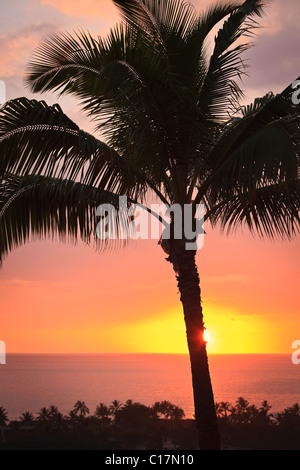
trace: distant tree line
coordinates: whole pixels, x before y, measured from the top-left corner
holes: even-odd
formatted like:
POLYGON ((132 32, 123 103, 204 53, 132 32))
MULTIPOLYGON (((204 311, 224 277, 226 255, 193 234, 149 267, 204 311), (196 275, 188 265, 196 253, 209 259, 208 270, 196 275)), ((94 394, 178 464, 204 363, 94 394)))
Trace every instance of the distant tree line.
MULTIPOLYGON (((41 408, 36 417, 29 410, 22 413, 18 420, 9 421, 8 414, 4 407, 0 407, 0 426, 5 426, 19 423, 28 425, 37 423, 44 424, 52 424, 56 426, 64 422, 75 424, 83 422, 87 420, 96 420, 105 425, 120 423, 138 422, 141 418, 156 419, 167 419, 176 422, 185 418, 184 410, 178 406, 173 404, 167 400, 156 402, 151 406, 147 406, 139 402, 135 402, 129 399, 123 404, 117 400, 112 401, 110 405, 100 402, 97 406, 94 413, 92 415, 89 409, 85 402, 78 400, 71 411, 67 415, 63 415, 56 406, 45 407, 41 408)), ((286 408, 282 411, 274 414, 269 411, 273 408, 267 401, 263 401, 260 407, 250 403, 244 397, 239 397, 234 405, 228 402, 220 402, 215 404, 218 418, 222 423, 235 424, 263 424, 274 425, 291 424, 300 425, 300 405, 297 403, 290 407, 286 408)))
POLYGON ((185 416, 183 409, 166 400, 160 402, 156 402, 151 406, 147 406, 129 399, 123 404, 117 400, 112 401, 109 406, 101 402, 96 406, 95 413, 91 414, 89 409, 85 402, 78 400, 71 411, 67 415, 63 415, 56 406, 42 407, 35 417, 32 412, 28 411, 23 412, 18 420, 9 421, 8 414, 4 407, 0 407, 0 426, 23 424, 29 425, 38 424, 51 424, 56 427, 63 423, 69 423, 74 424, 94 420, 104 424, 122 423, 138 421, 142 418, 155 419, 166 419, 174 421, 182 420, 185 416))
MULTIPOLYGON (((195 432, 196 424, 194 419, 186 419, 183 409, 167 400, 156 402, 150 407, 130 399, 123 403, 115 399, 108 405, 100 401, 92 413, 85 402, 78 400, 67 414, 61 413, 56 406, 42 407, 35 416, 31 411, 24 411, 18 419, 9 421, 7 410, 0 406, 0 448, 22 449, 23 445, 34 449, 51 447, 49 448, 118 449, 161 449, 166 437, 179 449, 197 449, 196 433, 195 432)), ((297 403, 278 413, 272 413, 272 406, 265 400, 258 406, 251 404, 244 398, 240 396, 233 405, 227 402, 220 402, 215 404, 223 445, 231 447, 259 449, 300 449, 298 438, 300 431, 300 407, 297 403)))
POLYGON ((231 424, 247 424, 288 425, 300 425, 300 405, 297 403, 290 407, 286 408, 282 411, 274 414, 270 413, 272 406, 267 401, 263 401, 260 407, 249 403, 245 398, 239 397, 234 406, 227 402, 216 403, 216 410, 218 418, 221 422, 231 424))
MULTIPOLYGON (((128 399, 125 404, 117 400, 112 401, 110 405, 100 402, 92 413, 85 402, 78 400, 72 409, 66 414, 61 413, 56 406, 44 407, 39 410, 35 417, 31 411, 26 411, 16 420, 9 421, 8 414, 4 407, 0 407, 0 448, 7 448, 7 446, 16 446, 8 448, 21 448, 42 449, 51 447, 58 448, 109 449, 129 449, 148 448, 161 449, 165 436, 169 437, 175 433, 175 439, 177 430, 185 436, 178 445, 185 446, 191 446, 195 432, 190 437, 182 430, 186 425, 185 415, 183 409, 166 400, 154 403, 151 407, 128 399)), ((192 449, 197 444, 192 443, 192 449)))

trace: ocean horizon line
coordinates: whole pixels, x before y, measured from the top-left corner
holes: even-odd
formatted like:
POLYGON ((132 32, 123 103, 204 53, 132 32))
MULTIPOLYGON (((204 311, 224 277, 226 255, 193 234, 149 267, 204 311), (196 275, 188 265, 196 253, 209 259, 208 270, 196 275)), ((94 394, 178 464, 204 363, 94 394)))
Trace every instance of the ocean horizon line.
MULTIPOLYGON (((171 356, 189 356, 189 353, 178 353, 154 352, 7 352, 5 356, 14 356, 18 355, 27 356, 40 355, 38 356, 47 355, 53 355, 67 356, 76 355, 80 356, 95 355, 101 355, 105 356, 110 355, 136 355, 134 356, 141 355, 148 356, 152 355, 171 356)), ((289 356, 291 353, 277 353, 273 352, 265 353, 241 353, 208 353, 208 356, 289 356)))

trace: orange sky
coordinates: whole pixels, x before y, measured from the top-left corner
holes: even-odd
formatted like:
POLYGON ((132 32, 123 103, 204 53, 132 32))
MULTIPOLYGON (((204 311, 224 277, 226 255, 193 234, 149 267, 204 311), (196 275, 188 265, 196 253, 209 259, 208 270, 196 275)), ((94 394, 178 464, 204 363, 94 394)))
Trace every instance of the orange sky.
MULTIPOLYGON (((50 242, 35 242, 15 251, 8 257, 0 271, 0 339, 6 342, 7 352, 163 352, 182 353, 187 352, 182 312, 173 271, 156 241, 140 241, 125 250, 100 254, 80 243, 76 247, 50 242)), ((300 240, 287 244, 263 242, 252 238, 247 232, 228 237, 208 228, 203 249, 199 251, 197 258, 201 279, 204 311, 210 338, 208 345, 210 353, 291 353, 292 342, 300 338, 299 309, 300 240)), ((28 0, 13 0, 2 6, 2 18, 0 28, 0 78, 6 82, 8 97, 30 96, 22 82, 24 67, 32 50, 43 36, 58 30, 89 29, 93 34, 105 32, 118 18, 110 1, 28 0)), ((261 34, 256 46, 249 54, 252 63, 251 76, 245 83, 249 100, 270 90, 279 91, 298 77, 299 62, 296 38, 299 30, 299 7, 296 0, 282 2, 274 0, 274 6, 263 20, 267 27, 261 34), (275 47, 278 54, 275 61, 273 54, 275 47)), ((79 112, 73 101, 64 99, 59 101, 65 111, 83 127, 90 130, 90 125, 79 112)), ((48 95, 42 98, 51 103, 57 101, 56 97, 48 95)), ((209 3, 194 0, 196 6, 209 3)))

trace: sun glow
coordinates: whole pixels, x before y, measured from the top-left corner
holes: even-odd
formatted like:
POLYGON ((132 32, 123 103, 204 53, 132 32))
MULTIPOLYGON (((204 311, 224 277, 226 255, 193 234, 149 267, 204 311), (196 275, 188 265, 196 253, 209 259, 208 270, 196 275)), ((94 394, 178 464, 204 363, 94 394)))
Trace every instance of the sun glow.
POLYGON ((208 332, 206 331, 208 330, 205 330, 203 336, 205 341, 208 342, 210 341, 210 336, 208 332))

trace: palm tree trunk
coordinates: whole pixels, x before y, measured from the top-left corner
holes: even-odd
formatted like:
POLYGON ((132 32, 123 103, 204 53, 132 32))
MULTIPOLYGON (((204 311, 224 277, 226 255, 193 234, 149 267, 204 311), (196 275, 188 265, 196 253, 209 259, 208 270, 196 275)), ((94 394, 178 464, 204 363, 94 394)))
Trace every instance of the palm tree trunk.
POLYGON ((183 306, 186 329, 187 340, 190 357, 193 389, 194 397, 195 417, 198 434, 199 449, 204 450, 220 450, 220 437, 219 433, 212 387, 208 363, 206 344, 204 337, 205 328, 203 320, 203 314, 201 302, 201 298, 200 281, 196 264, 194 251, 188 251, 181 247, 176 249, 172 242, 174 249, 170 254, 168 261, 172 263, 176 276, 183 306))

